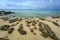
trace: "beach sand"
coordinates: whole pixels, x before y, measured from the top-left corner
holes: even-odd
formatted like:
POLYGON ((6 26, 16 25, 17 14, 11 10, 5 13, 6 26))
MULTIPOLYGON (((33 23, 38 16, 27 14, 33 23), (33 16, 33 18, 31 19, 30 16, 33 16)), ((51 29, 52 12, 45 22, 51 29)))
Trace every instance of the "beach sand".
POLYGON ((60 18, 52 19, 47 20, 49 19, 46 20, 41 20, 38 18, 34 18, 32 19, 24 19, 21 21, 17 21, 13 23, 9 23, 8 19, 7 21, 5 21, 2 19, 0 19, 0 26, 3 25, 8 25, 17 24, 15 23, 20 22, 16 25, 14 26, 10 26, 14 28, 14 32, 13 30, 12 34, 8 34, 8 33, 9 32, 0 30, 0 38, 4 38, 2 37, 6 38, 7 35, 8 37, 8 39, 11 40, 54 40, 50 38, 51 37, 46 38, 41 35, 42 34, 41 31, 39 31, 38 21, 37 24, 35 25, 37 29, 33 31, 37 34, 35 36, 31 31, 30 33, 30 28, 34 28, 35 27, 31 25, 33 24, 29 24, 32 26, 28 27, 25 25, 27 25, 26 20, 39 20, 39 22, 44 22, 42 23, 48 24, 51 29, 60 40, 60 27, 59 27, 55 25, 50 21, 52 21, 56 22, 57 19, 59 21, 57 22, 60 26, 60 18), (27 32, 27 34, 25 35, 21 35, 18 31, 18 27, 19 29, 20 24, 23 24, 24 30, 28 31, 27 32))

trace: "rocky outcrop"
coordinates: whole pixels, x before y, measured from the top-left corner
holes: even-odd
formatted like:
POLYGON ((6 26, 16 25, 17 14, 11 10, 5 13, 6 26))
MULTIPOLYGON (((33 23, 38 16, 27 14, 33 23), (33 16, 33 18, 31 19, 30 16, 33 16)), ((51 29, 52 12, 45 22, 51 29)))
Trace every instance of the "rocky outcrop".
POLYGON ((5 15, 12 14, 16 14, 14 12, 8 11, 0 11, 0 16, 5 15))

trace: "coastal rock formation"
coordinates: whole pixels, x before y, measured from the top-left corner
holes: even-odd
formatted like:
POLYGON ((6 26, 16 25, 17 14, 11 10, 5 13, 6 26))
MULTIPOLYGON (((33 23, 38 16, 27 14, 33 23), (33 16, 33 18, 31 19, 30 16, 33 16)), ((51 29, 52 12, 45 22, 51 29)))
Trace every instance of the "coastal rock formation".
POLYGON ((8 11, 0 11, 0 15, 3 16, 3 15, 14 14, 14 12, 8 11))

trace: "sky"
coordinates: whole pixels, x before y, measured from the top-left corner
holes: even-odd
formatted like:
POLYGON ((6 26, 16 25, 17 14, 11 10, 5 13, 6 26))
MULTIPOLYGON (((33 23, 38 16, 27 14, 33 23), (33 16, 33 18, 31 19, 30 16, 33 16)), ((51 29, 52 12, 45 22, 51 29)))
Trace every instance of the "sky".
POLYGON ((0 9, 39 9, 52 10, 60 10, 60 0, 0 0, 0 9))

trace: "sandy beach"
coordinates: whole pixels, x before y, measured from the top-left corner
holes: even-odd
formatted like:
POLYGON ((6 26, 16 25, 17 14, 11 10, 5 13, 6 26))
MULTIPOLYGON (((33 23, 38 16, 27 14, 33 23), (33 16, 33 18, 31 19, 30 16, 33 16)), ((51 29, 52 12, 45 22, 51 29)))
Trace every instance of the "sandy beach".
POLYGON ((39 30, 39 24, 38 26, 39 22, 43 22, 45 24, 49 25, 49 26, 56 36, 59 40, 60 40, 60 27, 59 25, 59 27, 52 23, 53 22, 51 21, 56 22, 60 25, 60 19, 60 18, 52 19, 40 20, 42 19, 36 18, 32 18, 28 19, 24 18, 21 20, 19 20, 12 23, 8 23, 10 22, 8 20, 4 21, 3 19, 0 19, 0 27, 3 25, 11 25, 9 26, 14 28, 14 31, 10 34, 9 35, 8 30, 6 31, 0 30, 0 38, 8 38, 10 40, 56 40, 54 39, 53 39, 50 37, 49 36, 47 37, 42 36, 42 32, 40 31, 39 30), (23 31, 24 29, 27 33, 25 35, 21 35, 18 30, 20 25, 23 24, 23 31), (35 26, 33 25, 32 24, 31 22, 28 26, 26 25, 29 24, 25 21, 32 21, 35 20, 36 22, 35 26), (30 29, 34 29, 34 33, 30 31, 30 29), (56 21, 57 20, 59 21, 56 21), (30 26, 29 27, 29 25, 30 25, 30 26))

